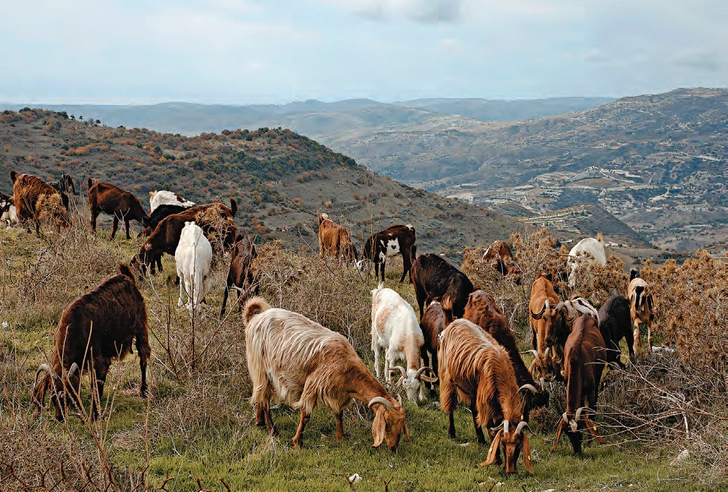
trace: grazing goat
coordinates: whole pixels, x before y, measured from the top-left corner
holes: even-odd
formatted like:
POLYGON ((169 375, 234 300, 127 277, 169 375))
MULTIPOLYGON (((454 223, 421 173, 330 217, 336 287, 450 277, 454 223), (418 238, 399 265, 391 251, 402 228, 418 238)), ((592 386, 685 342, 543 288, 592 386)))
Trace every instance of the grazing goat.
POLYGON ((524 401, 519 392, 524 389, 518 387, 512 363, 506 350, 478 326, 466 319, 458 319, 449 325, 442 334, 440 352, 440 396, 441 408, 449 417, 448 437, 455 439, 454 412, 458 400, 470 406, 478 442, 485 445, 482 427, 487 426, 491 443, 487 458, 481 465, 501 464, 500 447, 504 449, 506 474, 515 472, 518 455, 523 451, 525 467, 532 474, 530 446, 528 439, 523 431, 527 424, 523 419, 524 401))
POLYGON ((171 215, 183 212, 188 208, 177 205, 159 205, 154 211, 150 213, 148 220, 148 225, 139 233, 138 237, 145 236, 149 236, 163 219, 171 215))
POLYGON ((635 361, 635 356, 633 346, 633 335, 629 300, 622 296, 616 295, 609 298, 605 304, 599 309, 599 328, 607 349, 606 358, 607 363, 615 362, 624 369, 624 365, 621 361, 621 351, 619 345, 620 340, 624 337, 628 348, 630 360, 633 364, 635 361))
MULTIPOLYGON (((552 325, 561 323, 562 311, 555 309, 559 302, 549 275, 540 274, 535 280, 532 286, 529 307, 530 316, 529 321, 532 331, 532 347, 536 352, 536 356, 530 370, 535 379, 540 372, 540 377, 555 376, 560 371, 555 371, 551 360, 547 359, 546 349, 548 339, 554 339, 550 336, 552 329, 552 325)), ((552 359, 560 355, 553 352, 550 354, 552 359)))
POLYGON ((370 267, 368 263, 373 262, 375 266, 375 279, 379 280, 379 274, 381 271, 381 281, 384 281, 385 273, 385 266, 387 257, 394 256, 401 253, 403 260, 403 272, 399 282, 403 282, 404 278, 410 270, 413 261, 416 255, 416 238, 415 227, 409 225, 394 225, 383 231, 374 234, 369 237, 365 243, 362 253, 362 259, 356 263, 360 271, 370 267))
POLYGON ((585 238, 578 242, 568 253, 567 266, 569 273, 569 277, 568 284, 570 288, 574 288, 576 284, 576 276, 579 269, 593 260, 603 266, 606 266, 606 257, 603 238, 600 232, 596 238, 585 238))
POLYGON ((183 208, 188 208, 194 206, 195 203, 187 200, 175 193, 170 191, 165 190, 155 191, 157 190, 149 192, 150 214, 154 212, 160 205, 168 205, 179 206, 183 208))
POLYGON ((49 182, 50 185, 61 193, 68 195, 70 191, 74 195, 80 195, 76 190, 73 178, 69 175, 62 173, 61 178, 57 181, 53 182, 49 182))
POLYGON ((374 440, 373 447, 379 447, 385 439, 390 450, 396 451, 402 434, 409 440, 406 424, 406 412, 401 400, 394 400, 369 370, 346 339, 342 336, 297 313, 272 307, 260 297, 254 297, 247 301, 243 313, 246 324, 245 332, 247 363, 253 389, 251 401, 256 407, 256 424, 261 427, 265 426, 270 434, 277 434, 270 411, 271 400, 275 398, 301 411, 298 429, 293 439, 294 447, 303 447, 303 431, 315 406, 320 402, 333 410, 336 420, 336 439, 344 439, 342 413, 355 399, 366 403, 375 413, 372 430, 374 440))
MULTIPOLYGON (((425 312, 420 321, 420 327, 423 333, 424 343, 421 348, 420 353, 424 366, 431 366, 436 377, 439 373, 438 364, 438 353, 440 345, 439 336, 445 329, 445 314, 439 302, 433 301, 425 310, 425 312), (431 354, 432 360, 430 365, 430 356, 431 354)), ((436 381, 425 383, 429 387, 430 397, 432 398, 436 397, 435 386, 436 381)))
POLYGON ((590 413, 595 413, 599 386, 606 358, 604 340, 600 333, 597 320, 590 315, 581 315, 574 323, 573 329, 566 342, 564 361, 564 374, 566 385, 566 409, 558 425, 552 452, 557 448, 561 432, 565 429, 576 454, 581 453, 581 436, 580 429, 586 428, 600 443, 604 441, 597 434, 597 427, 589 417, 590 413), (583 406, 585 399, 589 407, 583 406))
POLYGON ((14 203, 14 197, 9 196, 2 193, 0 193, 0 222, 4 223, 9 227, 12 225, 18 224, 19 222, 14 203))
POLYGON ((192 221, 185 223, 180 235, 180 239, 175 252, 175 259, 177 271, 177 275, 180 280, 180 292, 178 302, 178 307, 183 305, 183 292, 187 294, 188 301, 186 305, 188 310, 193 311, 205 296, 207 279, 211 270, 212 250, 210 242, 205 236, 202 229, 192 221))
POLYGON ((635 351, 639 351, 641 347, 640 326, 642 324, 646 325, 647 331, 647 343, 648 351, 652 351, 652 340, 651 325, 654 320, 654 312, 653 297, 649 289, 649 285, 644 279, 640 278, 638 273, 632 269, 630 276, 630 283, 628 289, 628 295, 630 302, 630 313, 634 329, 634 337, 635 351))
POLYGON ((510 246, 505 241, 499 240, 495 240, 488 248, 483 255, 482 260, 487 263, 491 264, 494 269, 504 276, 511 274, 516 273, 517 269, 513 262, 513 255, 510 246))
MULTIPOLYGON (((151 266, 151 271, 153 275, 157 266, 162 271, 161 259, 164 253, 174 255, 177 247, 182 229, 187 221, 193 221, 202 228, 206 236, 214 248, 221 240, 223 247, 232 246, 237 233, 237 229, 234 223, 234 211, 238 207, 229 208, 219 203, 191 207, 180 213, 171 215, 162 220, 142 246, 137 254, 132 257, 131 265, 143 275, 146 275, 147 266, 151 266)), ((231 200, 232 205, 235 201, 231 200)))
POLYGON ((411 280, 414 287, 421 318, 424 313, 424 306, 426 302, 439 301, 445 313, 445 323, 449 324, 456 318, 462 317, 469 295, 474 289, 472 283, 466 275, 442 258, 435 254, 428 253, 419 256, 412 266, 411 271, 411 280))
POLYGON ((113 220, 111 238, 113 240, 117 231, 119 220, 123 220, 127 239, 131 239, 129 232, 129 224, 130 220, 136 220, 145 227, 148 225, 148 217, 139 201, 132 193, 106 182, 98 182, 93 184, 92 179, 88 178, 88 197, 91 216, 91 224, 93 232, 96 233, 96 223, 98 215, 102 212, 113 216, 113 220))
POLYGON ((568 300, 559 302, 553 309, 556 314, 552 316, 552 321, 551 326, 546 335, 546 346, 552 348, 553 354, 560 360, 563 354, 564 347, 566 340, 570 333, 574 322, 578 317, 584 314, 591 316, 599 322, 599 317, 597 309, 592 306, 587 300, 581 297, 575 297, 568 300))
POLYGON ((340 256, 343 259, 357 261, 358 257, 358 253, 350 238, 346 228, 336 224, 330 220, 327 214, 324 213, 318 216, 318 238, 320 251, 319 255, 322 259, 327 252, 332 254, 336 258, 340 256))
MULTIPOLYGON (((139 359, 141 378, 140 395, 145 398, 147 393, 146 370, 151 351, 148 339, 147 311, 144 299, 137 286, 132 273, 128 267, 122 264, 119 268, 119 274, 109 278, 93 290, 83 295, 68 306, 63 313, 56 329, 51 367, 44 363, 38 368, 32 399, 39 412, 43 406, 46 392, 51 389, 51 402, 55 408, 55 416, 60 422, 64 419, 67 406, 71 401, 80 405, 80 393, 81 371, 88 369, 94 370, 99 402, 103 394, 104 384, 112 359, 122 359, 132 352, 132 343, 134 339, 139 359), (44 376, 38 382, 38 375, 44 372, 44 376)), ((95 419, 98 414, 96 398, 92 398, 92 415, 95 419)))
POLYGON ((515 334, 511 329, 507 319, 491 295, 481 290, 477 290, 469 295, 463 317, 477 325, 491 336, 505 349, 509 356, 519 386, 531 389, 525 394, 524 420, 528 421, 530 409, 549 406, 549 394, 544 385, 544 379, 540 380, 540 389, 537 389, 536 384, 520 355, 515 334))
POLYGON ((56 219, 59 225, 70 226, 68 219, 68 196, 61 193, 38 177, 30 174, 18 174, 15 170, 11 170, 10 175, 13 186, 13 197, 18 221, 27 227, 27 221, 32 219, 35 225, 36 233, 40 235, 40 220, 46 214, 56 219))
POLYGON ((248 236, 244 231, 240 231, 231 253, 231 262, 229 270, 220 313, 220 317, 223 317, 231 285, 236 288, 238 295, 238 302, 239 310, 241 311, 245 301, 250 296, 258 294, 258 286, 254 279, 252 271, 252 262, 257 256, 256 248, 248 236))
POLYGON ((400 371, 402 375, 398 383, 404 387, 407 397, 411 401, 416 402, 419 394, 419 400, 425 399, 421 381, 433 382, 437 379, 423 375, 426 370, 433 370, 428 367, 420 367, 420 352, 424 342, 424 338, 413 309, 398 293, 391 289, 384 288, 381 282, 377 289, 372 290, 372 311, 371 346, 375 359, 374 363, 377 377, 381 377, 380 368, 380 349, 385 350, 384 367, 385 376, 391 381, 391 372, 400 371), (398 359, 405 359, 407 368, 394 365, 398 359))

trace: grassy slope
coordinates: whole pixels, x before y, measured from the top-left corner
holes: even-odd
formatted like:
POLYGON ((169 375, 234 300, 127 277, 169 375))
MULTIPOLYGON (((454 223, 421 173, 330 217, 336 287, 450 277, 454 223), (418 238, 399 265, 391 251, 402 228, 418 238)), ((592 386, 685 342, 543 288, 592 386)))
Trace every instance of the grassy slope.
MULTIPOLYGON (((165 273, 143 281, 142 289, 148 304, 154 359, 150 365, 152 397, 146 402, 138 397, 138 367, 134 359, 113 365, 107 383, 107 403, 113 400, 113 412, 107 411, 101 427, 101 446, 116 468, 117 481, 139 476, 149 454, 148 480, 151 487, 159 487, 168 476, 167 490, 192 490, 198 477, 205 488, 224 490, 220 477, 234 490, 348 490, 343 475, 357 473, 365 477, 355 490, 384 490, 384 480, 392 480, 388 490, 488 490, 495 481, 503 484, 495 490, 535 490, 554 489, 599 490, 632 487, 641 490, 697 490, 690 468, 673 468, 667 463, 678 451, 670 446, 655 451, 634 445, 588 447, 583 457, 573 456, 565 440, 554 454, 549 453, 554 429, 532 438, 535 476, 529 476, 520 463, 518 475, 506 478, 497 467, 479 468, 487 450, 472 442, 474 435, 469 411, 461 407, 456 414, 458 441, 446 439, 446 417, 432 401, 419 407, 406 403, 411 442, 403 442, 397 454, 371 448, 371 415, 359 406, 346 412, 345 420, 349 441, 334 441, 334 416, 325 408, 316 409, 304 435, 305 450, 292 450, 290 443, 299 415, 286 406, 273 411, 281 437, 272 439, 254 426, 242 344, 242 321, 234 313, 218 324, 217 317, 227 260, 217 264, 204 317, 196 320, 200 346, 208 339, 212 346, 196 370, 179 370, 176 378, 169 368, 185 360, 164 350, 167 335, 181 343, 189 339, 191 325, 186 313, 175 308, 177 290, 168 277, 175 270, 171 257, 165 257, 165 273)), ((118 261, 127 261, 140 240, 109 242, 107 230, 95 238, 79 229, 59 237, 51 233, 41 240, 21 231, 0 231, 1 320, 10 324, 0 332, 0 381, 5 389, 0 398, 0 454, 8 458, 0 466, 14 461, 16 470, 30 472, 35 465, 58 475, 58 460, 99 463, 91 433, 76 416, 64 428, 47 413, 39 420, 31 419, 29 395, 35 369, 52 346, 52 330, 65 305, 109 275, 118 261), (22 443, 50 444, 40 450, 22 443)), ((303 277, 298 284, 268 282, 262 294, 274 304, 300 311, 347 335, 371 368, 368 340, 369 289, 376 287, 373 278, 363 281, 354 273, 313 258, 303 259, 303 277)), ((411 285, 397 285, 397 267, 393 267, 386 283, 398 289, 407 300, 414 301, 411 285)), ((21 489, 15 481, 0 473, 4 490, 21 489)), ((515 326, 525 349, 527 327, 515 326)), ((269 261, 285 265, 285 256, 277 253, 269 261)), ((88 403, 88 381, 84 379, 83 392, 88 403)), ((606 438, 613 445, 618 438, 606 438)))

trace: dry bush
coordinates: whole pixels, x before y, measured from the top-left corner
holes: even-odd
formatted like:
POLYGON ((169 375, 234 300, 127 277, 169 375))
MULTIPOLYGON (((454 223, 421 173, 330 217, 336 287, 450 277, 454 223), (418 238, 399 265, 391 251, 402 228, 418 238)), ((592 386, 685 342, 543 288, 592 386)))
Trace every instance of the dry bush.
POLYGON ((371 286, 367 277, 356 270, 351 262, 341 261, 328 257, 322 259, 310 254, 297 254, 282 248, 280 240, 266 245, 258 249, 259 255, 253 263, 254 271, 260 282, 261 295, 267 299, 272 305, 300 313, 330 329, 343 334, 360 354, 369 352, 371 319, 371 286))
POLYGON ((676 348, 682 363, 693 371, 707 371, 712 374, 725 375, 728 352, 728 343, 725 336, 725 328, 728 324, 728 263, 726 259, 713 258, 707 251, 700 251, 681 265, 670 259, 661 266, 653 266, 648 260, 641 272, 641 276, 649 283, 655 304, 656 318, 652 328, 653 333, 661 335, 664 342, 676 348))

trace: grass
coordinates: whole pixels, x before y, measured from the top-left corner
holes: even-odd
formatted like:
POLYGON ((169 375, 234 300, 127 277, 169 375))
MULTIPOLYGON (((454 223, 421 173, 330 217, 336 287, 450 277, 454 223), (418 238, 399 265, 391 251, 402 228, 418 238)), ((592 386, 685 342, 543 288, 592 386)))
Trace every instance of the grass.
MULTIPOLYGON (((298 413, 285 405, 273 409, 273 417, 281 435, 272 438, 254 425, 243 339, 244 327, 235 307, 220 321, 218 315, 229 258, 217 262, 207 300, 195 317, 195 354, 191 350, 192 322, 186 311, 176 309, 178 289, 173 283, 174 261, 170 256, 164 259, 165 273, 139 281, 149 313, 153 358, 149 369, 150 397, 145 401, 138 396, 139 377, 136 356, 113 364, 107 382, 102 418, 95 423, 74 415, 61 425, 48 410, 33 418, 30 396, 36 369, 50 352, 55 325, 66 305, 113 273, 117 263, 129 261, 142 239, 108 241, 107 225, 97 237, 91 236, 80 217, 75 229, 57 234, 47 230, 44 239, 16 230, 0 231, 0 321, 9 323, 0 333, 0 485, 1 490, 51 490, 57 481, 59 490, 150 490, 189 491, 201 487, 212 490, 350 490, 345 477, 357 473, 364 479, 352 486, 356 490, 393 490, 516 490, 698 490, 725 487, 724 477, 707 476, 701 484, 702 463, 698 457, 675 466, 669 464, 683 448, 678 441, 630 443, 606 430, 607 445, 591 444, 581 456, 574 456, 565 437, 556 452, 549 452, 562 402, 554 401, 542 434, 531 436, 534 475, 529 475, 520 460, 517 474, 507 477, 499 467, 480 467, 488 449, 475 443, 470 411, 461 406, 455 414, 458 439, 447 439, 447 419, 435 401, 406 404, 411 442, 403 441, 397 453, 372 448, 371 412, 358 402, 345 412, 346 441, 336 441, 333 412, 321 406, 315 410, 304 435, 304 449, 293 449, 291 441, 298 423, 298 413)), ((261 292, 272 304, 298 311, 347 336, 371 369, 373 364, 369 346, 370 291, 377 283, 331 260, 321 261, 312 253, 297 253, 272 245, 263 249, 258 268, 265 272, 261 292)), ((387 286, 397 289, 414 306, 414 294, 410 284, 397 284, 402 265, 388 265, 387 286)), ((514 328, 524 349, 530 344, 530 328, 516 322, 514 328)), ((86 410, 90 402, 88 376, 83 376, 82 393, 86 410)))

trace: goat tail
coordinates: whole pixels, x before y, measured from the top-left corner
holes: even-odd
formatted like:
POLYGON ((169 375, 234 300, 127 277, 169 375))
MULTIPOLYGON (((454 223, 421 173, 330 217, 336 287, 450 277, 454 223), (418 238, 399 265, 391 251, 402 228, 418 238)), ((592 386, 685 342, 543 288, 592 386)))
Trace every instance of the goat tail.
POLYGON ((15 183, 18 174, 16 170, 11 170, 10 172, 10 176, 12 183, 15 183))
POLYGON ((91 188, 93 183, 92 180, 93 179, 89 177, 88 180, 88 187, 91 188))
POLYGON ((246 324, 248 324, 252 317, 267 310, 271 308, 271 307, 262 297, 256 296, 247 301, 243 310, 243 314, 246 324))

